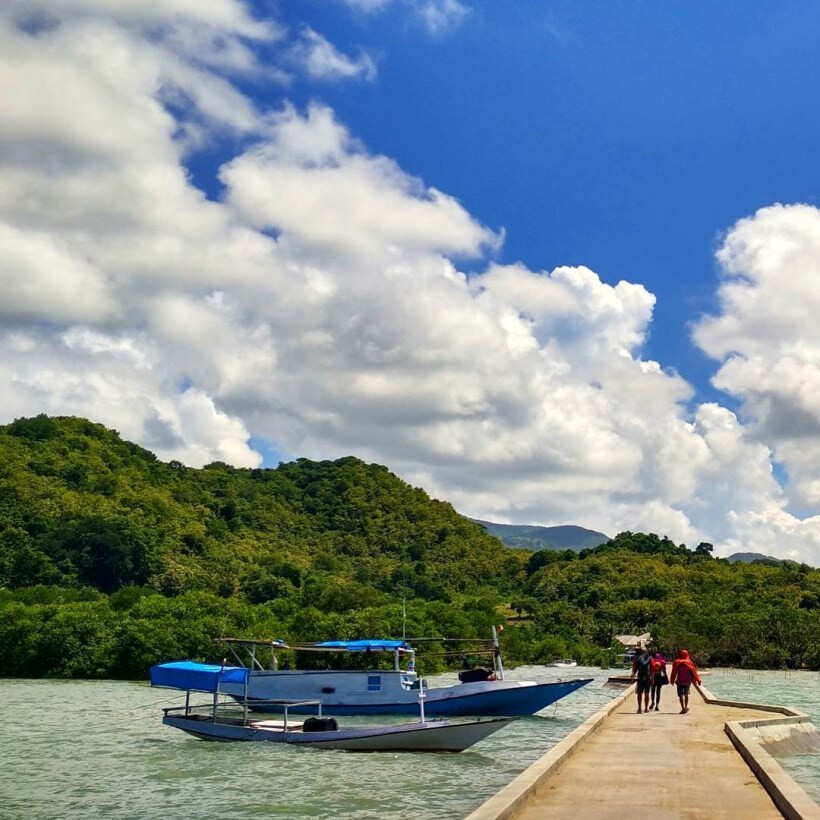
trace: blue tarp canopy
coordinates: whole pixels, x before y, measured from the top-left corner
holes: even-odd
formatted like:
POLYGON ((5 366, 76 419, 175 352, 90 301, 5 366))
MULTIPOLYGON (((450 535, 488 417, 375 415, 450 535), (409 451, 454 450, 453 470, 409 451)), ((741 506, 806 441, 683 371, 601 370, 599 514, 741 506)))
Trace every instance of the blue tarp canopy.
POLYGON ((227 683, 244 685, 248 678, 249 670, 244 667, 225 666, 214 664, 206 664, 185 660, 156 665, 150 668, 150 681, 152 686, 160 686, 186 690, 193 690, 207 692, 218 692, 222 683, 227 683))
POLYGON ((365 640, 339 641, 328 641, 311 644, 311 646, 318 649, 339 650, 353 652, 378 651, 394 651, 398 649, 410 649, 409 645, 404 641, 398 640, 363 639, 365 640))

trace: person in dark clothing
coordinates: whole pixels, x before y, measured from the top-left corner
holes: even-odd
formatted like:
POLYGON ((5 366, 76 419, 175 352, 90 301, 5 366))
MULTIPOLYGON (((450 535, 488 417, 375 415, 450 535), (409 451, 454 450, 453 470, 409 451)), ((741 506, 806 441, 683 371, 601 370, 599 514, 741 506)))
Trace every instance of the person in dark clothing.
POLYGON ((635 659, 632 666, 631 678, 637 680, 637 713, 649 712, 649 698, 651 683, 651 657, 648 648, 644 647, 642 651, 635 659), (642 698, 643 700, 643 711, 642 708, 642 698))

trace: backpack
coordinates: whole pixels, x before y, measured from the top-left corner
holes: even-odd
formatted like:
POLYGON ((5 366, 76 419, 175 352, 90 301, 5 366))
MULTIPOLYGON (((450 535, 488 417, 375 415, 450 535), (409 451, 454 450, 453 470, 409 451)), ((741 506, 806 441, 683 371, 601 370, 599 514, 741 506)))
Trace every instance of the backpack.
POLYGON ((646 681, 650 679, 651 663, 651 658, 648 656, 642 656, 638 658, 637 665, 637 676, 639 680, 646 681))

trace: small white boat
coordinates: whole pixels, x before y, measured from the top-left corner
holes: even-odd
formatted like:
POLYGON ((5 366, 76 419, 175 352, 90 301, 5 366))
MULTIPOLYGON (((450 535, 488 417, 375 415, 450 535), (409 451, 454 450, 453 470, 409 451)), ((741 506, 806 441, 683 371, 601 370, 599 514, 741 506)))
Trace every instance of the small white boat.
POLYGON ((573 659, 560 659, 546 665, 549 667, 560 668, 572 668, 577 667, 577 661, 573 659))
POLYGON ((335 718, 322 716, 321 702, 317 700, 299 701, 280 701, 268 704, 283 713, 283 720, 259 720, 250 716, 247 696, 240 702, 226 698, 220 687, 226 684, 240 685, 247 691, 249 671, 246 667, 230 667, 184 661, 156 665, 150 669, 151 684, 187 691, 185 705, 163 709, 163 723, 201 739, 226 742, 235 741, 261 741, 349 751, 366 751, 461 752, 512 722, 510 718, 499 718, 464 721, 448 720, 424 720, 424 689, 419 692, 420 720, 416 722, 374 726, 339 727, 335 718), (191 691, 213 693, 211 704, 190 705, 191 691), (316 709, 316 716, 294 721, 288 710, 316 709))

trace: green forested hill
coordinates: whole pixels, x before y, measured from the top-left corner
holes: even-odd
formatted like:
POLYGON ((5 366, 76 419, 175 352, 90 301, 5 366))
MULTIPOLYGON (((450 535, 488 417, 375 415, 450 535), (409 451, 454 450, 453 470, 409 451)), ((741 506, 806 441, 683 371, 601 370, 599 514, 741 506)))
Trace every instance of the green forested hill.
MULTIPOLYGON (((658 535, 626 532, 593 549, 536 552, 508 549, 484 529, 378 466, 347 457, 333 462, 294 461, 274 469, 241 470, 217 462, 199 470, 157 460, 154 455, 101 426, 81 419, 37 417, 0 426, 0 675, 143 678, 150 663, 182 657, 218 660, 222 651, 212 642, 215 636, 280 637, 292 640, 402 636, 424 636, 489 637, 491 624, 518 613, 501 637, 509 663, 543 663, 569 655, 589 664, 612 660, 614 634, 651 631, 666 653, 687 644, 701 663, 820 668, 820 572, 804 565, 734 564, 713 558, 708 543, 691 550, 658 535)), ((424 672, 442 668, 441 656, 421 657, 424 672)))
POLYGON ((224 596, 240 594, 253 601, 292 597, 307 584, 316 603, 332 595, 334 608, 359 605, 382 594, 394 596, 400 587, 421 598, 443 600, 478 586, 501 585, 523 565, 479 527, 377 465, 367 465, 354 458, 315 463, 304 459, 267 470, 235 469, 217 462, 197 471, 176 463, 166 464, 102 426, 80 419, 39 417, 0 427, 0 585, 11 587, 36 584, 89 585, 108 594, 128 585, 147 586, 167 596, 202 589, 224 596))
POLYGON ((0 616, 6 626, 0 635, 0 660, 4 674, 38 674, 143 676, 148 664, 172 656, 216 657, 212 638, 221 634, 276 635, 302 640, 403 634, 402 599, 407 598, 407 634, 489 635, 499 606, 512 595, 523 578, 527 555, 513 553, 451 507, 406 484, 381 466, 346 458, 331 462, 300 460, 272 469, 242 471, 217 462, 199 470, 157 460, 153 454, 84 419, 39 417, 0 427, 0 588, 0 616))

